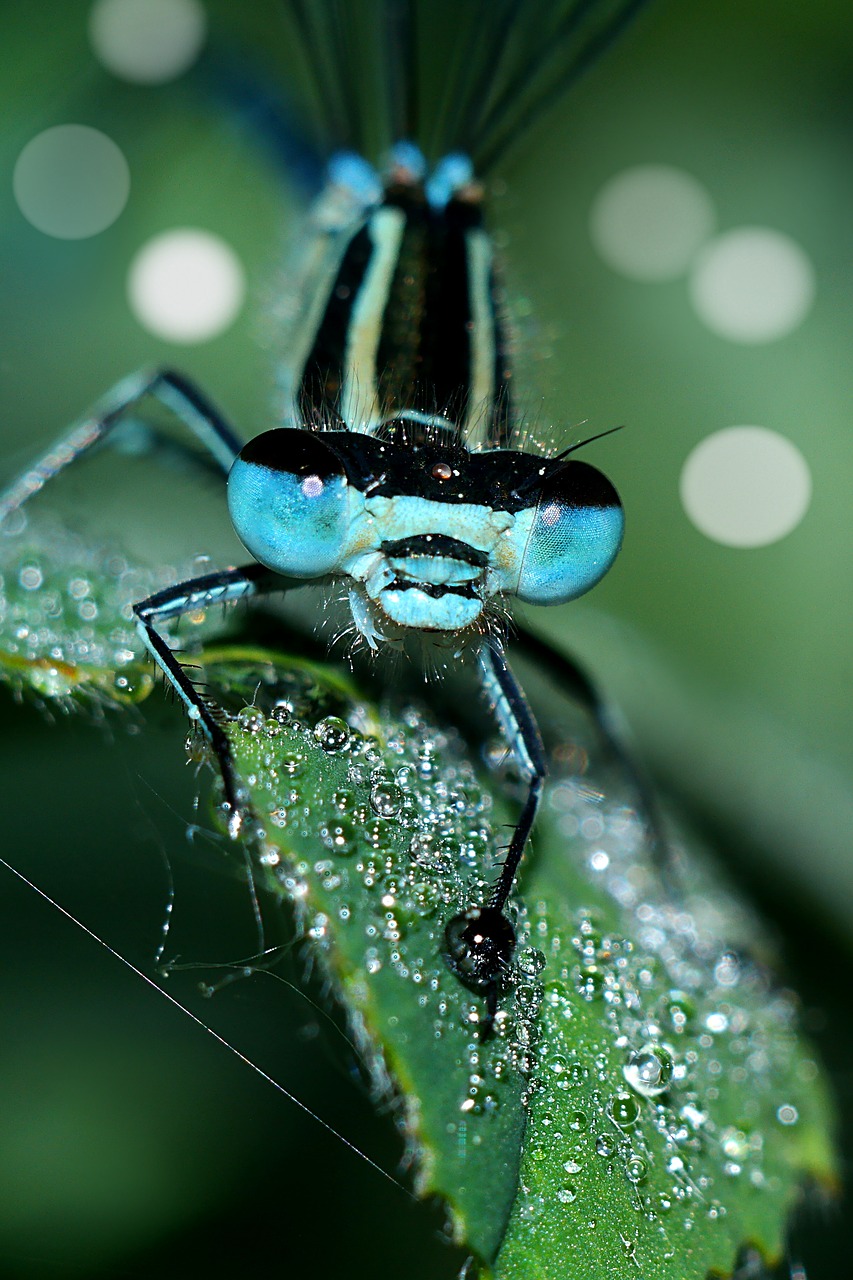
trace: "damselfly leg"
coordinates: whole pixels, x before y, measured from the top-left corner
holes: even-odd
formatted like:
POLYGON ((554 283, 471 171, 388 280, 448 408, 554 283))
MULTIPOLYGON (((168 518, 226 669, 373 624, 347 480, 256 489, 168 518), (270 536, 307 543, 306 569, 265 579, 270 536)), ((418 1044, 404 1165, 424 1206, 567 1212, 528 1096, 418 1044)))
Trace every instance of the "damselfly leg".
POLYGON ((486 1001, 487 1016, 482 1026, 483 1036, 488 1035, 496 1012, 501 988, 508 975, 516 941, 514 929, 504 912, 513 888, 521 859, 534 825, 547 771, 545 750, 538 727, 524 692, 510 669, 502 648, 495 640, 482 645, 479 654, 479 664, 484 688, 517 767, 528 789, 521 813, 512 833, 501 872, 485 905, 472 907, 450 920, 445 929, 445 957, 452 970, 466 986, 482 994, 486 1001))
MULTIPOLYGON (((191 380, 172 370, 163 369, 131 375, 112 389, 84 420, 63 434, 0 498, 0 522, 20 509, 51 480, 89 450, 106 441, 149 396, 169 409, 202 445, 220 471, 226 476, 242 445, 230 426, 204 393, 191 380)), ((215 756, 222 775, 229 829, 233 836, 238 833, 242 818, 230 749, 216 708, 199 692, 155 624, 212 604, 233 602, 264 591, 273 575, 261 566, 252 564, 245 569, 229 570, 175 585, 132 606, 143 643, 180 697, 192 722, 198 726, 215 756)), ((282 590, 287 585, 279 578, 276 589, 282 590)))
POLYGON ((89 415, 66 432, 0 496, 0 522, 19 508, 76 459, 98 444, 106 441, 113 432, 146 397, 151 396, 172 411, 206 449, 222 472, 226 475, 242 444, 227 422, 206 396, 187 378, 172 370, 162 369, 151 372, 139 372, 121 381, 99 403, 89 415))
POLYGON ((243 822, 243 805, 228 738, 222 727, 223 714, 216 704, 207 699, 196 686, 155 624, 182 616, 197 609, 233 603, 273 591, 284 591, 287 585, 284 580, 257 563, 244 567, 203 576, 161 591, 134 605, 133 610, 141 638, 157 664, 180 697, 192 724, 198 726, 215 757, 221 774, 229 835, 236 839, 243 822))

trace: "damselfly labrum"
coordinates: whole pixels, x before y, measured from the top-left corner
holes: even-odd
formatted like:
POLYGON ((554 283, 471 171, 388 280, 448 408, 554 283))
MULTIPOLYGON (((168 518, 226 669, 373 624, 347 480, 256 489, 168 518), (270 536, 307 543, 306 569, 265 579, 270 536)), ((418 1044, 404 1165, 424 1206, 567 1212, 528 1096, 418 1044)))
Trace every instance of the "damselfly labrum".
MULTIPOLYGON (((586 68, 641 7, 642 0, 507 0, 494 6, 463 4, 457 46, 447 48, 448 91, 428 131, 421 128, 422 7, 413 0, 392 0, 371 7, 387 90, 387 144, 370 147, 346 30, 352 9, 292 1, 283 7, 304 52, 314 99, 323 107, 328 163, 313 225, 327 264, 302 301, 302 320, 288 358, 292 395, 283 419, 245 444, 202 391, 179 373, 164 369, 127 379, 17 480, 0 500, 0 519, 9 516, 78 456, 107 437, 147 396, 155 397, 178 415, 227 477, 228 512, 253 562, 176 584, 133 605, 140 636, 211 749, 221 771, 229 832, 239 835, 247 803, 236 776, 220 709, 205 697, 175 653, 163 624, 214 602, 234 602, 311 583, 345 586, 355 637, 381 661, 385 648, 419 635, 433 638, 451 664, 470 654, 527 791, 500 873, 488 896, 445 923, 445 959, 461 982, 485 997, 489 1027, 515 946, 515 932, 505 911, 534 822, 546 772, 546 755, 535 719, 507 660, 508 600, 549 606, 570 601, 593 587, 610 568, 622 542, 623 513, 616 491, 603 474, 575 456, 578 444, 551 455, 516 446, 518 426, 509 334, 492 238, 484 220, 485 184, 508 148, 586 68)), ((575 671, 574 684, 597 710, 596 694, 575 671)))

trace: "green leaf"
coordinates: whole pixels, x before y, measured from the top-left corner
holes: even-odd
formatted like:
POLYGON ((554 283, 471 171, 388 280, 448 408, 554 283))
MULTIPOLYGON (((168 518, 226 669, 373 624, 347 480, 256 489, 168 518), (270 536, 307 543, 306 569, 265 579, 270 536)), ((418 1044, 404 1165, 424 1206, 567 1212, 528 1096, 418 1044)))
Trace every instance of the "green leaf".
POLYGON ((298 693, 299 666, 270 657, 260 703, 237 716, 230 733, 257 819, 256 838, 270 883, 298 903, 306 934, 318 948, 357 1029, 371 1074, 382 1090, 389 1072, 399 1094, 401 1122, 417 1154, 420 1190, 446 1199, 459 1236, 498 1277, 618 1277, 630 1266, 649 1279, 703 1280, 711 1269, 729 1275, 739 1249, 749 1242, 771 1260, 782 1253, 786 1221, 806 1175, 830 1185, 836 1173, 831 1141, 832 1110, 819 1068, 796 1029, 796 1002, 736 945, 761 938, 754 921, 717 882, 698 851, 681 851, 675 875, 662 875, 623 796, 595 791, 590 779, 556 766, 514 910, 519 944, 493 1039, 477 1036, 483 1003, 461 986, 442 960, 444 922, 482 899, 495 874, 507 804, 495 779, 482 780, 460 738, 413 707, 384 712, 363 699, 330 702, 315 681, 298 693), (267 714, 282 687, 293 716, 267 714))
MULTIPOLYGON (((446 1201, 455 1233, 495 1280, 620 1278, 636 1272, 647 1280, 704 1280, 709 1272, 730 1275, 739 1249, 748 1243, 771 1260, 782 1253, 786 1223, 806 1178, 830 1187, 835 1177, 832 1108, 822 1073, 797 1028, 796 1002, 750 957, 764 947, 755 920, 722 883, 693 841, 677 848, 675 869, 657 866, 625 783, 566 719, 558 701, 548 708, 558 727, 545 803, 511 909, 519 943, 491 1038, 481 1039, 483 1001, 460 985, 443 960, 444 925, 453 914, 483 899, 499 865, 505 825, 515 814, 516 784, 499 769, 487 770, 453 727, 435 723, 420 705, 379 704, 333 667, 241 645, 199 648, 221 621, 197 615, 182 627, 180 644, 198 649, 214 697, 234 712, 228 730, 253 817, 246 834, 270 890, 294 903, 304 937, 333 982, 380 1103, 391 1105, 413 1157, 416 1189, 446 1201)), ((0 671, 13 686, 49 704, 116 706, 145 697, 154 684, 129 617, 128 602, 161 585, 164 573, 144 572, 59 530, 20 533, 5 544, 0 612, 0 671)))

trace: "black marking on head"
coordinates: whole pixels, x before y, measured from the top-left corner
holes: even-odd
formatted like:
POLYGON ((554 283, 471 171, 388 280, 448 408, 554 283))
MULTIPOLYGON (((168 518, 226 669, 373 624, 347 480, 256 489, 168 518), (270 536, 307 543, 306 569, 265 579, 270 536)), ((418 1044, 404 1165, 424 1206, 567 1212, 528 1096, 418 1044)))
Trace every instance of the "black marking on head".
POLYGON ((601 471, 589 464, 575 460, 555 461, 545 469, 544 475, 539 483, 522 489, 519 496, 527 499, 527 505, 531 505, 529 495, 534 495, 540 504, 555 500, 568 507, 605 509, 622 506, 618 494, 611 482, 601 471))
POLYGON ((334 432, 323 433, 297 429, 280 428, 265 432, 246 443, 239 455, 241 461, 286 474, 306 476, 315 475, 324 480, 334 475, 342 475, 345 471, 341 458, 326 442, 333 440, 334 432))
MULTIPOLYGON (((471 454, 466 448, 425 443, 421 445, 391 443, 361 433, 345 431, 316 432, 303 429, 278 428, 261 434, 246 444, 238 457, 243 461, 287 474, 329 476, 345 474, 349 483, 369 497, 414 497, 451 504, 471 504, 513 514, 552 499, 569 506, 607 508, 621 505, 617 492, 605 475, 590 465, 573 459, 552 460, 515 450, 496 450, 471 454)), ((415 554, 437 554, 479 563, 465 543, 458 543, 455 552, 436 551, 437 541, 423 547, 415 554)))
POLYGON ((398 591, 417 590, 433 599, 440 599, 448 595, 455 595, 470 599, 481 599, 474 582, 447 584, 435 584, 407 578, 397 578, 390 584, 390 588, 398 591))
POLYGON ((390 558, 430 557, 451 559, 479 567, 488 566, 489 559, 488 554, 475 548, 464 542, 448 536, 439 534, 422 534, 391 541, 386 541, 381 544, 381 551, 390 558))

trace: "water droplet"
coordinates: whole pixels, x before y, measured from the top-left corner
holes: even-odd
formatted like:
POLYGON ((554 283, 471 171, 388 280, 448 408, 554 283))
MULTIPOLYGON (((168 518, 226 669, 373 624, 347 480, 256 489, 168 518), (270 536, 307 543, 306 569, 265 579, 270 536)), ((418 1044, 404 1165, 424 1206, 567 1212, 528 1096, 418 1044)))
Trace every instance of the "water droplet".
POLYGON ((349 745, 350 739, 350 730, 345 721, 338 717, 330 716, 318 722, 314 729, 314 737, 325 752, 333 753, 341 751, 349 745))
POLYGON ((578 1193, 576 1187, 571 1184, 567 1184, 557 1190, 557 1198, 563 1203, 573 1203, 577 1198, 578 1193))
POLYGON ((625 1170, 628 1181, 635 1185, 639 1184, 646 1178, 648 1170, 646 1162, 640 1157, 635 1155, 630 1155, 626 1162, 625 1170))
POLYGON ((520 974, 524 977, 533 979, 539 976, 546 964, 546 959, 541 950, 531 947, 525 947, 520 949, 516 957, 516 966, 520 974))
POLYGON ((782 1125, 789 1126, 796 1124, 799 1118, 797 1108, 790 1104, 781 1104, 777 1110, 776 1115, 777 1119, 782 1125))
POLYGON ((370 803, 376 813, 382 818, 392 818, 398 814, 402 805, 403 795, 402 790, 394 783, 386 781, 380 781, 372 787, 370 794, 370 803))
POLYGON ((261 732, 265 726, 265 718, 259 709, 253 706, 248 706, 241 709, 238 713, 236 719, 241 728, 252 734, 257 734, 261 732))
POLYGON ((441 900, 441 896, 438 887, 429 882, 422 881, 414 884, 412 888, 412 897, 417 913, 423 916, 433 915, 441 900))
POLYGON ((634 1095, 626 1092, 619 1092, 611 1098, 608 1108, 608 1112, 615 1123, 621 1128, 628 1128, 634 1125, 639 1117, 640 1111, 640 1105, 634 1095))
POLYGON ((284 751, 278 759, 278 767, 282 773, 291 778, 297 777, 302 773, 304 765, 304 761, 303 757, 298 751, 284 751))
POLYGON ((585 999, 590 1001, 601 995, 605 984, 605 977, 602 971, 595 965, 587 965, 581 967, 578 972, 577 987, 579 994, 585 999))
POLYGON ((745 1133, 733 1126, 727 1126, 720 1134, 720 1145, 723 1153, 732 1160, 741 1161, 748 1156, 750 1149, 749 1141, 745 1133))
POLYGON ((320 829, 320 836, 326 847, 339 855, 344 856, 354 853, 356 846, 356 829, 347 817, 338 817, 324 824, 320 829))
POLYGON ((666 1006, 669 1022, 673 1031, 680 1033, 684 1031, 694 1016, 695 1010, 693 1002, 686 993, 677 989, 673 989, 668 994, 666 1001, 666 1006))
POLYGON ((719 959, 714 970, 714 978, 719 985, 729 987, 736 986, 740 978, 741 968, 739 957, 733 952, 725 952, 719 959))
POLYGON ((671 1055, 662 1045, 648 1044, 633 1053, 623 1070, 623 1075, 627 1083, 637 1092, 646 1097, 655 1097, 666 1091, 672 1078, 673 1070, 673 1061, 671 1055))
POLYGON ((608 1158, 612 1157, 616 1149, 616 1145, 613 1139, 609 1135, 603 1134, 597 1137, 595 1143, 595 1149, 597 1154, 604 1158, 608 1158))

